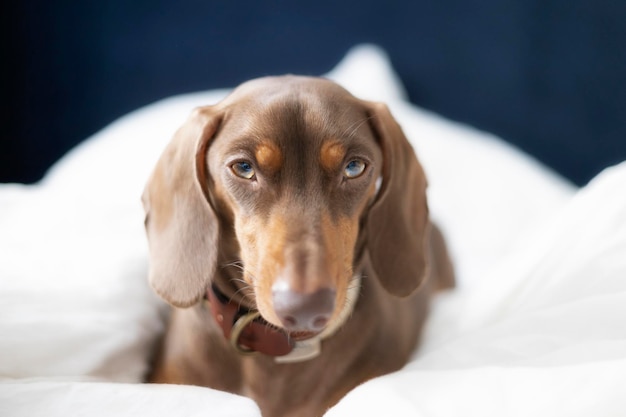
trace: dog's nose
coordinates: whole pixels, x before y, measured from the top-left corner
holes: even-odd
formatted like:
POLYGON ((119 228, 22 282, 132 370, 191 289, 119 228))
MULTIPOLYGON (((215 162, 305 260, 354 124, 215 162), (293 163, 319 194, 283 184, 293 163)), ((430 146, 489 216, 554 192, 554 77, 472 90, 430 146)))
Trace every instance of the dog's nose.
POLYGON ((336 291, 329 289, 322 289, 312 293, 299 293, 285 288, 285 289, 273 289, 273 299, 274 309, 286 330, 293 331, 319 331, 325 327, 334 311, 336 291))

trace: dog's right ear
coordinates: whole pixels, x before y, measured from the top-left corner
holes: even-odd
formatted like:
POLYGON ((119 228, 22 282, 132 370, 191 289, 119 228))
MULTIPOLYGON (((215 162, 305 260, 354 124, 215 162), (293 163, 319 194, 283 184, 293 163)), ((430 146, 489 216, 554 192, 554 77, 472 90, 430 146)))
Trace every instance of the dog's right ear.
POLYGON ((218 250, 217 245, 219 232, 217 218, 208 200, 207 190, 202 189, 206 178, 206 156, 209 143, 215 135, 219 126, 221 117, 215 107, 209 106, 196 109, 185 123, 177 132, 159 159, 142 195, 142 200, 146 214, 146 230, 148 238, 150 257, 149 281, 154 290, 169 303, 179 307, 187 307, 199 301, 204 294, 217 265, 218 250))
POLYGON ((391 114, 387 106, 381 103, 365 103, 369 112, 371 126, 383 153, 382 185, 376 200, 370 211, 368 218, 368 244, 373 267, 383 287, 391 294, 405 298, 418 288, 427 276, 429 255, 430 225, 426 193, 427 180, 424 171, 400 126, 391 114))

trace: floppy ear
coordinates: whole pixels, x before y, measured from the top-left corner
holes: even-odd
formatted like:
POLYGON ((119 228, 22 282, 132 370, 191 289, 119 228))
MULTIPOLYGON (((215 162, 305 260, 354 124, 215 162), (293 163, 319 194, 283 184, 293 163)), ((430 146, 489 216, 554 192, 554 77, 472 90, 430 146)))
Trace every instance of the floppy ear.
POLYGON ((173 305, 180 307, 187 307, 198 301, 203 295, 216 268, 217 258, 218 222, 214 212, 209 204, 202 186, 206 177, 206 156, 208 145, 217 130, 220 120, 215 109, 211 106, 196 109, 185 123, 177 132, 161 156, 145 188, 142 199, 146 213, 146 225, 150 254, 150 265, 149 280, 151 285, 160 296, 173 305))
POLYGON ((370 113, 370 123, 381 148, 383 155, 382 184, 376 200, 370 210, 367 222, 367 239, 372 265, 383 287, 391 294, 402 297, 409 295, 419 286, 426 276, 428 249, 429 218, 426 197, 426 178, 412 148, 401 129, 385 105, 381 103, 367 103, 370 113))

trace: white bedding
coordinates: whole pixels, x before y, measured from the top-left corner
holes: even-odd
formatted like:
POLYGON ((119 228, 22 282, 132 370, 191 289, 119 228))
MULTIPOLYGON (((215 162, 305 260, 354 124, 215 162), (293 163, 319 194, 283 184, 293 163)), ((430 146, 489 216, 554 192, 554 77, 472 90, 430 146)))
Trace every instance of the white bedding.
MULTIPOLYGON (((428 174, 430 210, 448 238, 457 269, 459 288, 436 299, 421 348, 404 370, 362 384, 328 412, 327 416, 570 416, 575 415, 626 416, 626 163, 606 170, 581 191, 499 139, 420 110, 405 101, 403 91, 383 52, 370 46, 353 50, 329 75, 362 98, 387 101, 412 142, 428 174)), ((0 416, 173 416, 259 416, 256 406, 245 398, 199 387, 137 384, 146 370, 148 351, 161 329, 163 305, 146 285, 147 255, 139 197, 146 179, 164 145, 194 106, 218 101, 226 89, 175 97, 136 111, 98 133, 61 159, 38 185, 0 185, 0 416)))

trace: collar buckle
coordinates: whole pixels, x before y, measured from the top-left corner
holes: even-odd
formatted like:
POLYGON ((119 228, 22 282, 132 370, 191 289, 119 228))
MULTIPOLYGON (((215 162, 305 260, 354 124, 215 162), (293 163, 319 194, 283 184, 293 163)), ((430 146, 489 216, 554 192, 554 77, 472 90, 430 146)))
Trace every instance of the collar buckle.
POLYGON ((255 310, 251 310, 251 311, 239 317, 234 323, 231 330, 229 340, 231 344, 240 354, 245 355, 251 355, 257 352, 256 350, 250 347, 241 344, 239 340, 245 328, 261 316, 259 312, 255 310))

